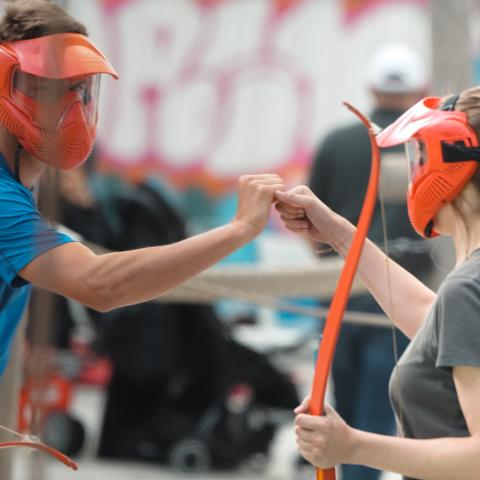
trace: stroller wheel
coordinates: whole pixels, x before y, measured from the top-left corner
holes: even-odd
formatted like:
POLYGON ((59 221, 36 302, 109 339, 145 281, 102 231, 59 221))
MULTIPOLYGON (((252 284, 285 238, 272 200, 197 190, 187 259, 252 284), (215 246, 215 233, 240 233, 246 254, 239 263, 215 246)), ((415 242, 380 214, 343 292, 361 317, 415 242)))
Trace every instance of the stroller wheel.
POLYGON ((186 473, 203 473, 209 470, 211 461, 209 451, 205 443, 199 440, 191 438, 180 441, 173 447, 169 455, 169 464, 171 468, 179 472, 186 473))
POLYGON ((80 421, 62 412, 53 412, 48 415, 44 426, 43 439, 47 444, 67 455, 75 455, 82 449, 85 439, 85 430, 80 421))

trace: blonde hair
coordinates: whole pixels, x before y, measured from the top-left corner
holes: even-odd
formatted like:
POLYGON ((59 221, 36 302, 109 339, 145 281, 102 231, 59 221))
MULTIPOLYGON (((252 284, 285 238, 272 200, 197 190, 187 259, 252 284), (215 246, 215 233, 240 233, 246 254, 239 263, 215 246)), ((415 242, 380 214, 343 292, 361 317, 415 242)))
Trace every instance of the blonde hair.
MULTIPOLYGON (((478 141, 480 142, 480 85, 472 88, 465 90, 460 93, 459 98, 455 106, 455 110, 466 113, 470 127, 474 130, 478 141)), ((479 193, 480 191, 480 169, 477 169, 476 173, 472 177, 470 181, 476 188, 479 193)))
POLYGON ((475 132, 478 140, 480 141, 480 87, 478 86, 466 90, 461 93, 455 107, 455 110, 465 112, 467 115, 469 124, 475 132))

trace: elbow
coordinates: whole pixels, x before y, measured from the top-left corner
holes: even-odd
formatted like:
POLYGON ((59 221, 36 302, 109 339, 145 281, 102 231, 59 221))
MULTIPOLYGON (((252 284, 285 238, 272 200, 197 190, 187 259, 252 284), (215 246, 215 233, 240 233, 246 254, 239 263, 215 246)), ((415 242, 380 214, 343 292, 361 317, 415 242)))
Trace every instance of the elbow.
POLYGON ((106 301, 102 300, 96 300, 94 303, 86 304, 85 305, 90 308, 99 313, 107 313, 111 311, 115 308, 112 304, 106 301))
POLYGON ((82 287, 76 300, 89 308, 101 313, 107 313, 109 312, 118 306, 113 293, 111 286, 97 275, 91 275, 82 282, 82 287))
POLYGON ((98 291, 94 291, 86 294, 80 298, 75 299, 80 303, 89 308, 97 312, 102 313, 107 313, 114 309, 115 307, 109 297, 105 295, 98 291))
POLYGON ((125 273, 122 269, 118 267, 119 262, 114 260, 122 257, 120 253, 113 253, 99 256, 77 278, 79 284, 81 285, 79 294, 80 298, 75 299, 90 308, 101 313, 107 313, 114 309, 131 304, 131 295, 129 295, 131 289, 129 279, 129 270, 125 273))
POLYGON ((90 296, 91 308, 101 313, 107 313, 123 305, 117 300, 121 297, 117 292, 113 285, 106 281, 106 282, 97 283, 91 286, 90 292, 91 292, 90 296))

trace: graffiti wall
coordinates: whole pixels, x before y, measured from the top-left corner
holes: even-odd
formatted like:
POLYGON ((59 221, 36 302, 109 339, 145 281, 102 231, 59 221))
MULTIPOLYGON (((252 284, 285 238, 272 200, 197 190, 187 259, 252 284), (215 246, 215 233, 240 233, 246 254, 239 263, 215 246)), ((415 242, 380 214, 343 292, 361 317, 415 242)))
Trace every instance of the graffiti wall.
POLYGON ((417 45, 424 53, 428 47, 423 9, 414 2, 388 2, 366 16, 346 25, 341 1, 329 0, 83 0, 67 3, 71 12, 86 22, 94 39, 99 42, 120 74, 120 82, 109 81, 104 87, 99 139, 105 164, 124 170, 149 170, 160 173, 179 188, 200 186, 212 194, 223 193, 238 175, 247 172, 277 171, 288 176, 302 172, 308 163, 312 150, 326 128, 347 117, 340 104, 342 99, 348 99, 364 107, 368 101, 363 88, 364 67, 369 53, 380 42, 401 40, 417 45))
MULTIPOLYGON (((267 0, 71 0, 66 3, 69 10, 88 25, 92 37, 106 53, 120 74, 120 81, 106 79, 103 85, 98 142, 102 167, 129 175, 151 173, 182 195, 178 197, 193 233, 229 220, 235 209, 234 187, 237 177, 244 173, 279 172, 292 184, 304 181, 312 154, 327 129, 352 118, 340 104, 344 98, 364 109, 370 106, 364 80, 367 61, 374 48, 383 42, 400 41, 413 45, 427 57, 429 48, 427 19, 422 1, 267 0)), ((268 262, 273 255, 299 260, 300 254, 288 255, 284 249, 265 247, 262 242, 280 230, 274 219, 268 233, 230 259, 268 262)))

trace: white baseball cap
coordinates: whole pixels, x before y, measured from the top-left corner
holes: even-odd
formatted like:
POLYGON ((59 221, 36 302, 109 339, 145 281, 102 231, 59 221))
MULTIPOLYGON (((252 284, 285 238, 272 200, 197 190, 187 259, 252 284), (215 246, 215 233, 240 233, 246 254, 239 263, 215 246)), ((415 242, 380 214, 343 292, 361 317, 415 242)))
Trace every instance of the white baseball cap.
POLYGON ((405 93, 422 90, 426 88, 428 84, 428 74, 424 63, 420 55, 409 47, 399 44, 388 44, 379 48, 372 57, 367 73, 367 83, 370 88, 379 92, 390 93, 405 93))

